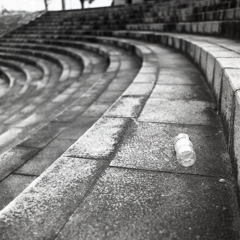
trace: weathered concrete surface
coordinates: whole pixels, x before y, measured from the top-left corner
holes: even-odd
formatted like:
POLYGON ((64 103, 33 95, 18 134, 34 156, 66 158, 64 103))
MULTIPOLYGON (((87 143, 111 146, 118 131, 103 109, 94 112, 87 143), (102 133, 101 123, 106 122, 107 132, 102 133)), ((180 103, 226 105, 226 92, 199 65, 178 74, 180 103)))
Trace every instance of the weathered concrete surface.
POLYGON ((152 97, 167 99, 177 99, 190 100, 207 101, 211 101, 213 100, 211 95, 209 91, 201 85, 174 85, 161 85, 157 84, 154 89, 151 96, 152 97))
POLYGON ((218 58, 218 60, 215 65, 214 75, 213 82, 213 90, 217 100, 218 102, 221 97, 221 89, 223 73, 223 70, 229 68, 240 68, 240 58, 218 58))
POLYGON ((117 239, 121 240, 126 239, 182 239, 186 240, 199 239, 237 239, 237 213, 234 208, 234 196, 228 193, 233 191, 231 184, 227 183, 220 183, 218 178, 156 172, 130 170, 129 169, 108 168, 97 182, 92 191, 83 202, 76 210, 58 236, 57 240, 64 239, 117 239))
POLYGON ((108 117, 137 117, 142 109, 143 106, 146 100, 146 97, 142 96, 122 96, 116 103, 112 105, 112 106, 104 115, 108 117))
POLYGON ((223 58, 223 57, 227 58, 236 57, 234 58, 238 57, 238 54, 234 52, 231 52, 225 49, 226 50, 221 50, 220 52, 218 48, 218 51, 210 51, 210 53, 208 52, 206 60, 206 67, 204 69, 206 73, 207 80, 210 85, 212 85, 214 74, 214 69, 216 62, 218 58, 223 58))
POLYGON ((126 133, 119 149, 110 165, 111 166, 147 170, 160 171, 164 171, 177 173, 200 174, 198 175, 214 176, 231 177, 231 165, 230 158, 227 152, 225 140, 223 134, 219 128, 208 126, 182 125, 153 123, 133 122, 131 125, 130 130, 126 133), (174 146, 174 137, 182 132, 188 134, 193 144, 197 159, 196 163, 192 166, 188 168, 181 166, 177 161, 174 146))
POLYGON ((50 142, 66 128, 66 126, 64 123, 56 122, 52 122, 48 124, 47 124, 40 130, 34 134, 32 135, 20 144, 20 146, 36 147, 40 148, 44 147, 50 142))
POLYGON ((122 91, 109 91, 105 93, 104 93, 99 97, 97 101, 102 103, 103 101, 103 103, 106 102, 113 102, 117 100, 118 98, 122 93, 122 91))
MULTIPOLYGON (((0 213, 0 232, 4 232, 3 239, 25 239, 80 239, 210 239, 215 240, 238 239, 239 219, 234 184, 231 174, 230 159, 226 152, 226 147, 212 100, 207 94, 191 92, 198 87, 192 87, 188 96, 183 88, 179 88, 180 96, 175 99, 171 90, 163 97, 151 95, 139 119, 134 119, 131 125, 128 119, 104 117, 99 121, 67 151, 66 155, 58 160, 10 205, 0 213), (174 158, 172 138, 180 131, 187 132, 194 143, 197 153, 197 162, 193 167, 186 169, 179 166, 174 158), (102 161, 101 159, 113 159, 111 166, 105 170, 110 161, 102 161), (127 135, 123 138, 123 142, 119 145, 119 140, 124 134, 127 129, 127 135), (170 122, 164 123, 169 118, 170 122)), ((176 64, 173 57, 166 60, 164 55, 159 54, 159 60, 166 61, 162 71, 175 72, 172 83, 176 85, 176 80, 180 80, 178 84, 198 84, 202 77, 198 71, 190 64, 185 62, 178 56, 176 64), (184 68, 192 68, 188 72, 195 73, 186 76, 184 68), (178 72, 182 74, 178 79, 178 72), (197 79, 191 78, 198 75, 197 79)), ((165 85, 169 84, 166 78, 165 85)))
POLYGON ((74 140, 64 139, 60 139, 56 138, 49 144, 43 149, 41 149, 38 153, 25 163, 25 164, 15 171, 15 173, 29 175, 34 175, 38 176, 52 164, 55 160, 61 156, 64 150, 68 150, 66 149, 71 146, 74 142, 74 140))
POLYGON ((131 84, 123 94, 123 95, 132 96, 139 96, 144 95, 148 96, 151 92, 153 88, 154 84, 155 83, 141 83, 135 82, 131 84))
POLYGON ((53 165, 38 178, 20 195, 16 198, 5 208, 0 213, 0 231, 2 240, 13 239, 19 240, 36 239, 53 239, 64 225, 81 200, 85 195, 97 176, 99 175, 108 162, 104 161, 87 160, 83 159, 63 157, 57 160, 53 165))
POLYGON ((221 98, 221 104, 219 107, 221 112, 221 116, 224 120, 223 121, 224 129, 227 137, 231 134, 232 123, 234 120, 235 98, 235 92, 239 90, 240 88, 239 78, 240 76, 240 69, 225 69, 223 73, 222 91, 221 98))
POLYGON ((233 132, 232 133, 234 136, 233 149, 232 149, 234 153, 235 159, 237 165, 238 183, 239 187, 240 185, 240 91, 237 91, 236 93, 235 100, 236 104, 234 120, 233 132))
POLYGON ((74 144, 64 153, 64 156, 84 158, 104 159, 108 159, 113 153, 119 140, 123 134, 126 127, 127 127, 128 119, 112 118, 102 118, 97 122, 74 144))
POLYGON ((211 125, 215 125, 217 121, 216 113, 214 110, 214 105, 210 103, 202 101, 192 101, 176 100, 172 100, 157 98, 150 98, 147 102, 144 108, 139 117, 139 121, 158 122, 172 123, 183 124, 194 124, 211 125))
POLYGON ((2 181, 0 183, 0 190, 1 194, 0 203, 0 209, 2 209, 14 199, 36 178, 35 176, 25 175, 26 176, 22 175, 11 174, 2 181))
POLYGON ((73 122, 78 118, 80 117, 82 113, 86 110, 87 107, 85 106, 72 106, 74 107, 69 107, 69 109, 59 114, 55 119, 55 121, 64 122, 73 122))
POLYGON ((151 74, 147 73, 141 73, 143 74, 138 74, 137 76, 134 80, 134 82, 139 83, 151 83, 155 82, 156 78, 156 74, 154 73, 149 73, 151 74))
POLYGON ((11 149, 0 155, 0 180, 2 180, 3 179, 13 171, 19 167, 23 164, 38 152, 41 150, 37 148, 25 147, 18 146, 11 149))
POLYGON ((198 73, 200 72, 195 72, 191 71, 188 69, 178 69, 178 71, 176 72, 169 71, 169 69, 162 69, 164 70, 160 70, 158 82, 160 84, 180 84, 191 85, 202 84, 203 80, 204 80, 201 74, 198 73))
MULTIPOLYGON (((114 101, 111 97, 107 98, 102 93, 108 93, 109 89, 115 91, 119 97, 122 93, 133 80, 139 70, 140 64, 139 60, 129 52, 111 46, 105 47, 104 54, 119 55, 110 60, 110 67, 112 62, 116 71, 111 70, 107 68, 107 61, 103 59, 97 54, 86 52, 88 62, 91 62, 91 67, 84 69, 84 73, 79 79, 79 61, 75 62, 71 61, 71 67, 67 61, 63 62, 72 78, 61 85, 57 84, 60 74, 60 69, 50 68, 51 78, 48 86, 43 92, 51 96, 45 96, 46 94, 41 98, 41 94, 35 96, 34 92, 31 99, 27 94, 25 97, 26 101, 22 105, 17 105, 19 110, 12 107, 7 109, 10 116, 9 111, 20 112, 10 117, 2 118, 9 121, 5 123, 12 124, 16 122, 17 126, 22 128, 17 130, 23 131, 26 135, 21 145, 22 148, 35 148, 40 152, 34 156, 22 158, 20 154, 15 156, 10 155, 6 162, 10 166, 7 172, 5 167, 2 170, 5 175, 12 173, 13 174, 38 176, 45 170, 72 144, 90 127, 94 124, 111 105, 114 101), (34 130, 35 134, 29 137, 33 126, 37 127, 34 130), (39 122, 43 128, 36 132, 39 127, 39 122), (103 102, 95 100, 100 96, 103 102), (41 104, 40 108, 42 112, 37 108, 37 104, 41 104), (30 104, 28 108, 24 106, 29 102, 30 104), (121 91, 115 88, 120 86, 121 91), (56 73, 58 69, 59 71, 59 77, 56 73), (70 80, 76 81, 71 84, 70 80), (114 52, 110 51, 113 49, 117 50, 114 52), (46 124, 51 120, 50 125, 46 124), (37 114, 33 112, 37 109, 37 114), (26 132, 26 128, 30 131, 26 132), (22 107, 23 111, 20 111, 22 107)), ((33 49, 36 45, 42 49, 60 49, 53 46, 45 46, 39 43, 35 44, 30 44, 33 49)), ((81 50, 74 48, 70 50, 74 56, 77 51, 81 55, 81 50)), ((9 133, 12 139, 16 138, 10 131, 9 133)), ((95 50, 102 47, 100 45, 96 45, 95 50)), ((19 192, 16 185, 16 196, 19 192)), ((60 51, 65 50, 61 47, 60 51)), ((50 61, 49 66, 53 65, 50 61)), ((7 112, 2 110, 3 114, 7 112)), ((14 135, 19 134, 17 131, 14 135)))

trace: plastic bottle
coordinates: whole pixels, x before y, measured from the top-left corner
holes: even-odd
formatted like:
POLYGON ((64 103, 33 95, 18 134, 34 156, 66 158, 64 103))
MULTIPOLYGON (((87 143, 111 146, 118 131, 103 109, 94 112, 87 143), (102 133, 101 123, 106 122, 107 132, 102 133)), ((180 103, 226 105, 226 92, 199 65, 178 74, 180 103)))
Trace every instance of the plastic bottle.
POLYGON ((193 145, 191 141, 190 140, 188 135, 183 133, 181 133, 176 136, 175 139, 175 148, 177 160, 181 165, 185 167, 189 167, 193 165, 196 161, 196 154, 193 148, 193 145))

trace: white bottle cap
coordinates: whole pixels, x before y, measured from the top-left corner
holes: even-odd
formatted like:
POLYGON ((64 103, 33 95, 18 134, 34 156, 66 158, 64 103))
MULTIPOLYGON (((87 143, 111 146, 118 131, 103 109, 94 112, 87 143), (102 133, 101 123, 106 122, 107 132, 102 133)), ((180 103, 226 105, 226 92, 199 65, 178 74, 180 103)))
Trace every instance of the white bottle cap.
POLYGON ((189 140, 189 136, 187 134, 183 133, 179 133, 174 139, 174 141, 175 145, 177 141, 183 138, 185 138, 189 140))

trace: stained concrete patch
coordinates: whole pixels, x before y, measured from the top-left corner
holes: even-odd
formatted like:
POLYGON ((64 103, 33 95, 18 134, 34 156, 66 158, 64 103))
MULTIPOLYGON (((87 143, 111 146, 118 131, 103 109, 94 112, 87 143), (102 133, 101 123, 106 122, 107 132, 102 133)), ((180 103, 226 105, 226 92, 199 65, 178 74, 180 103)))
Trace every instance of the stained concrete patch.
POLYGON ((160 84, 192 84, 190 85, 202 84, 204 80, 202 76, 199 72, 193 71, 189 71, 187 68, 186 70, 178 69, 174 71, 172 71, 168 69, 161 69, 159 73, 159 77, 157 83, 160 84))
POLYGON ((144 108, 139 117, 139 121, 171 123, 184 124, 195 124, 212 125, 216 125, 218 117, 214 108, 215 106, 207 102, 199 101, 170 100, 163 99, 159 98, 150 98, 147 102, 144 108))
POLYGON ((2 181, 0 183, 0 190, 1 194, 0 203, 0 210, 2 209, 21 193, 36 177, 32 176, 27 176, 11 174, 11 175, 6 178, 2 181))
POLYGON ((137 96, 144 95, 148 96, 151 92, 153 88, 154 84, 152 83, 132 83, 126 90, 123 94, 124 95, 133 96, 137 96))
POLYGON ((63 154, 66 156, 73 157, 101 159, 108 159, 113 153, 118 143, 124 132, 126 127, 129 120, 128 119, 112 118, 102 118, 97 122, 74 144, 63 154))
POLYGON ((223 184, 219 182, 218 178, 212 178, 197 176, 162 173, 113 168, 108 168, 102 176, 97 182, 93 190, 83 202, 76 210, 58 236, 56 240, 75 239, 130 239, 145 239, 149 240, 156 239, 182 239, 186 240, 199 239, 212 239, 225 240, 227 235, 234 239, 238 239, 237 228, 238 217, 236 211, 232 186, 227 183, 223 184))
POLYGON ((10 239, 15 240, 50 239, 54 239, 58 233, 75 209, 84 196, 95 179, 105 167, 108 162, 104 161, 98 161, 75 158, 67 158, 61 157, 26 189, 5 208, 1 211, 0 218, 0 225, 1 239, 4 240, 10 239))
POLYGON ((168 171, 178 173, 186 173, 216 176, 224 176, 226 177, 231 176, 231 162, 227 151, 227 147, 225 142, 223 133, 216 128, 208 126, 192 126, 190 125, 182 126, 170 124, 146 123, 140 123, 138 124, 132 123, 130 130, 126 133, 117 153, 110 165, 114 166, 139 169, 161 171, 168 171), (182 132, 189 135, 194 147, 196 153, 197 159, 196 163, 192 166, 188 168, 182 167, 177 161, 174 149, 174 137, 182 132))
POLYGON ((0 181, 13 171, 15 170, 28 160, 38 152, 39 152, 40 149, 36 148, 32 148, 16 146, 17 147, 12 148, 4 153, 0 155, 0 181))
POLYGON ((195 85, 159 85, 157 84, 154 89, 151 95, 152 98, 157 97, 165 99, 178 99, 189 100, 208 101, 213 101, 213 99, 210 93, 207 89, 208 88, 203 88, 203 86, 195 85))
POLYGON ((137 117, 139 114, 145 102, 146 98, 144 97, 130 96, 132 97, 123 96, 105 113, 105 116, 112 117, 137 117))

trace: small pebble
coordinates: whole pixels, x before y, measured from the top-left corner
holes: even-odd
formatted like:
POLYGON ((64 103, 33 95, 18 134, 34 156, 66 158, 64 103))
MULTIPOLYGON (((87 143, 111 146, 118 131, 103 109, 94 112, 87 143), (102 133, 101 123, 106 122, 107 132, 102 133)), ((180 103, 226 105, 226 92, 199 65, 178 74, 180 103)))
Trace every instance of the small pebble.
POLYGON ((226 180, 224 179, 220 179, 219 182, 222 183, 226 183, 226 180))

